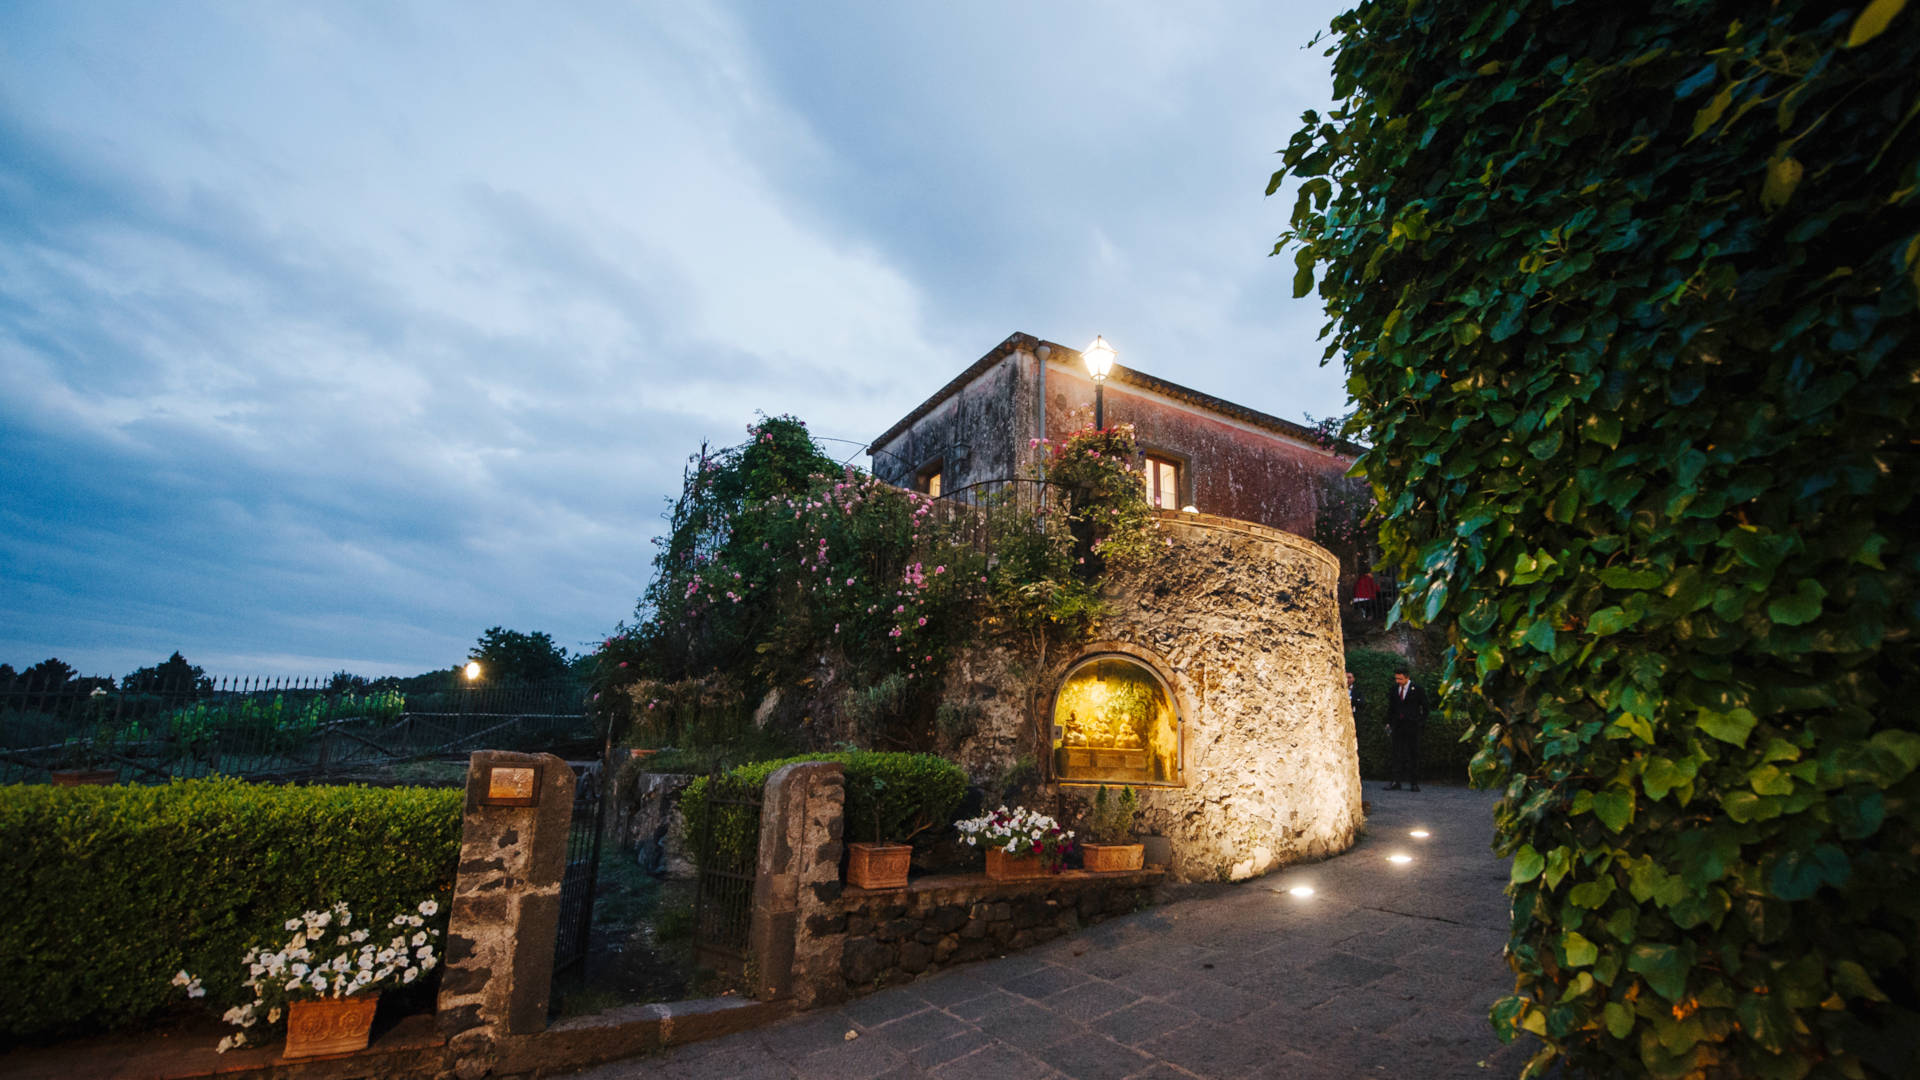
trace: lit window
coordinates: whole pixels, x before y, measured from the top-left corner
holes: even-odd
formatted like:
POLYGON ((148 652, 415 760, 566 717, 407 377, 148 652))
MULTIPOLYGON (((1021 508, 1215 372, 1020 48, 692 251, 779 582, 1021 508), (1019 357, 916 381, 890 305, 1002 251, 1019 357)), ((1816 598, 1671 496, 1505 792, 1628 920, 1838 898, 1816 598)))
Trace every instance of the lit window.
POLYGON ((942 478, 942 474, 938 472, 934 472, 927 477, 926 482, 926 493, 933 496, 937 497, 941 494, 942 478))
POLYGON ((933 497, 939 497, 942 492, 944 460, 937 460, 918 471, 916 489, 933 497))
POLYGON ((1060 780, 1120 783, 1177 783, 1180 779, 1179 720, 1166 687, 1149 667, 1126 657, 1107 655, 1092 659, 1071 670, 1056 696, 1053 711, 1055 771, 1060 780))
POLYGON ((1145 459, 1145 480, 1149 503, 1159 509, 1174 510, 1179 509, 1179 464, 1172 460, 1148 454, 1145 459))

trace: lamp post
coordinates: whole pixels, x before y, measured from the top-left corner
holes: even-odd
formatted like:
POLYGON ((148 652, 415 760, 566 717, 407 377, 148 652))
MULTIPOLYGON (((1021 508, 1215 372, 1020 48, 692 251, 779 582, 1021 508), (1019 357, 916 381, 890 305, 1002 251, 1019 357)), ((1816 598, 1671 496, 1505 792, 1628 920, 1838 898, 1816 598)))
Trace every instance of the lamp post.
POLYGON ((1082 353, 1082 358, 1095 384, 1096 394, 1095 405, 1096 409, 1095 428, 1104 428, 1104 402, 1103 398, 1104 384, 1113 365, 1116 354, 1114 349, 1098 334, 1095 340, 1082 353))

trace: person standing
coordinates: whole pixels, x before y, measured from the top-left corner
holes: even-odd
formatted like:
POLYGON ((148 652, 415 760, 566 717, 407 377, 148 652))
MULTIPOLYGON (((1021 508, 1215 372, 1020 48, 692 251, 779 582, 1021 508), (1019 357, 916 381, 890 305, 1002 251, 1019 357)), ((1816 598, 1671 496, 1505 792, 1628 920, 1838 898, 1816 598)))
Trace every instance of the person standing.
POLYGON ((1418 773, 1420 735, 1428 714, 1428 706, 1424 692, 1412 682, 1405 667, 1400 665, 1394 672, 1394 686, 1390 693, 1386 720, 1390 738, 1390 784, 1388 790, 1399 790, 1404 778, 1412 791, 1419 792, 1418 773))
POLYGON ((1346 674, 1346 681, 1349 694, 1351 715, 1358 726, 1365 700, 1353 672, 1349 671, 1346 674))

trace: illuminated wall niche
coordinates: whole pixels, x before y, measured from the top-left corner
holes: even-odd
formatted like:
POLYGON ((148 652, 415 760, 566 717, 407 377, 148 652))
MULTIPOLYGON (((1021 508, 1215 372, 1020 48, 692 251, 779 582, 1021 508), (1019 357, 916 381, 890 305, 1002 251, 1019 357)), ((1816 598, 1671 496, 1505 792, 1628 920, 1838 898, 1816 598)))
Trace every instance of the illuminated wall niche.
POLYGON ((1180 721, 1169 692, 1157 674, 1147 665, 1122 655, 1106 654, 1083 661, 1069 671, 1054 699, 1053 740, 1056 776, 1059 780, 1135 784, 1180 784, 1180 721))

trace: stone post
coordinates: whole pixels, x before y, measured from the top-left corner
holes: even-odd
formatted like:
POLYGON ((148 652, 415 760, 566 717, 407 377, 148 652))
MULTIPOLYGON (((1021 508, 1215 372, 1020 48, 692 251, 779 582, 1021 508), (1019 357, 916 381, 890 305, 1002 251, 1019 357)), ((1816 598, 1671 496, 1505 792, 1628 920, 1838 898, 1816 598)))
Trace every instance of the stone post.
POLYGON ((458 873, 451 903, 444 976, 437 1004, 437 1024, 446 1035, 456 1071, 463 1077, 481 1075, 492 1065, 499 1036, 544 1031, 549 1003, 560 896, 576 779, 565 761, 553 755, 480 750, 470 758, 458 873), (502 774, 493 794, 530 798, 534 805, 488 805, 490 773, 500 769, 537 769, 537 783, 516 789, 510 781, 527 779, 526 774, 502 774))
POLYGON ((748 971, 754 996, 769 1001, 795 997, 803 1008, 814 1004, 807 957, 798 947, 802 916, 809 907, 834 899, 840 888, 844 792, 844 765, 829 762, 802 762, 781 767, 768 778, 763 793, 761 824, 749 938, 748 971))

